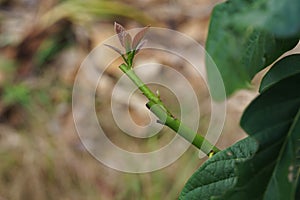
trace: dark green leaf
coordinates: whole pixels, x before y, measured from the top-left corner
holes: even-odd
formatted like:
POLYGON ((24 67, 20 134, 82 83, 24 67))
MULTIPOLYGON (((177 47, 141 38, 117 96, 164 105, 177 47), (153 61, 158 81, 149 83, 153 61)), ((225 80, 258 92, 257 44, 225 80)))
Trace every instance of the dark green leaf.
POLYGON ((276 83, 267 89, 256 98, 245 111, 241 121, 241 125, 250 136, 234 145, 226 150, 220 152, 201 166, 198 170, 190 179, 181 193, 180 199, 205 199, 244 200, 263 199, 267 200, 294 199, 296 192, 299 175, 300 121, 300 74, 296 74, 276 83))
POLYGON ((299 174, 299 166, 297 166, 296 157, 297 159, 297 145, 299 145, 300 135, 300 108, 299 111, 293 122, 292 126, 291 126, 287 136, 286 137, 283 145, 281 148, 280 153, 276 161, 276 166, 272 174, 271 180, 270 180, 266 191, 264 195, 265 199, 293 199, 295 196, 297 181, 299 174))
POLYGON ((260 92, 264 90, 272 85, 277 82, 285 78, 297 73, 300 73, 300 54, 293 54, 295 55, 290 55, 286 57, 285 57, 273 65, 273 66, 264 77, 261 83, 260 88, 260 92))
POLYGON ((266 199, 266 200, 294 199, 296 191, 297 180, 299 175, 299 167, 296 156, 300 138, 300 93, 298 92, 300 87, 300 73, 278 82, 263 92, 258 98, 254 100, 244 113, 241 121, 241 125, 247 133, 258 141, 259 145, 259 149, 253 158, 245 162, 238 165, 238 180, 235 187, 227 192, 221 199, 266 199))
MULTIPOLYGON (((297 43, 299 39, 280 39, 269 33, 256 29, 252 26, 245 28, 241 28, 240 25, 229 23, 236 12, 245 9, 247 2, 239 0, 231 0, 218 5, 214 8, 211 19, 208 37, 206 45, 207 51, 214 61, 218 68, 224 81, 226 92, 229 95, 238 89, 249 87, 251 80, 255 74, 275 61, 280 55, 294 47, 297 43)), ((212 72, 213 69, 208 65, 207 69, 210 85, 213 85, 215 78, 212 72)), ((214 88, 212 88, 212 96, 217 99, 218 95, 214 92, 214 88)))
POLYGON ((239 163, 249 159, 254 153, 257 150, 258 146, 256 141, 248 137, 248 138, 240 141, 227 149, 220 152, 215 155, 203 164, 193 175, 189 180, 185 186, 179 198, 181 200, 196 200, 200 199, 203 200, 218 196, 225 192, 227 190, 233 187, 237 180, 237 177, 235 173, 235 164, 239 163))
POLYGON ((295 199, 300 199, 300 178, 298 178, 298 182, 297 187, 296 195, 295 199))
POLYGON ((274 34, 279 37, 291 37, 300 38, 300 25, 299 21, 300 17, 300 0, 258 0, 254 1, 248 0, 244 0, 245 7, 239 10, 232 15, 232 21, 234 24, 238 24, 242 27, 254 26, 258 28, 266 30, 269 32, 274 34))

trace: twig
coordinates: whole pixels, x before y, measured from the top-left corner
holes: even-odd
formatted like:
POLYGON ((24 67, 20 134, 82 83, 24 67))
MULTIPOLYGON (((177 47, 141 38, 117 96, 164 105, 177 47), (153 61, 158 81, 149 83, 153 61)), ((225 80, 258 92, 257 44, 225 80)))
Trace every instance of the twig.
POLYGON ((163 103, 144 83, 136 74, 132 69, 132 66, 128 66, 125 64, 121 64, 119 67, 133 82, 148 99, 150 101, 146 104, 147 108, 151 110, 159 119, 159 121, 173 130, 206 154, 206 155, 210 157, 216 153, 220 151, 217 147, 213 145, 202 136, 196 133, 184 124, 179 120, 175 118, 163 103))

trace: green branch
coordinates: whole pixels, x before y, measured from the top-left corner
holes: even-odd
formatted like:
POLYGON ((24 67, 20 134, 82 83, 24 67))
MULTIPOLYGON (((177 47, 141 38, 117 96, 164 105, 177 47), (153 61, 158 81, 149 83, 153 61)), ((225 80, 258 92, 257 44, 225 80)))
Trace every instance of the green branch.
POLYGON ((121 64, 119 67, 133 82, 139 89, 148 99, 150 101, 145 105, 159 118, 158 122, 167 126, 173 130, 195 146, 206 154, 210 157, 221 150, 213 145, 203 137, 192 130, 186 126, 179 120, 175 117, 172 114, 163 103, 158 95, 154 94, 144 83, 136 74, 132 69, 133 67, 133 60, 135 56, 145 43, 146 42, 143 38, 149 26, 143 28, 136 34, 133 39, 121 24, 115 23, 114 25, 115 31, 118 35, 119 41, 123 48, 123 51, 115 47, 110 45, 104 44, 108 47, 112 49, 122 56, 125 63, 121 64), (125 51, 125 54, 121 52, 125 51))
POLYGON ((147 97, 149 101, 146 105, 148 109, 149 109, 159 118, 159 122, 167 126, 173 130, 206 154, 210 157, 216 153, 220 151, 218 148, 213 145, 202 136, 196 133, 188 127, 181 122, 180 120, 176 119, 166 107, 157 95, 154 94, 144 83, 136 74, 132 69, 132 67, 122 63, 119 67, 133 82, 146 97, 147 97))

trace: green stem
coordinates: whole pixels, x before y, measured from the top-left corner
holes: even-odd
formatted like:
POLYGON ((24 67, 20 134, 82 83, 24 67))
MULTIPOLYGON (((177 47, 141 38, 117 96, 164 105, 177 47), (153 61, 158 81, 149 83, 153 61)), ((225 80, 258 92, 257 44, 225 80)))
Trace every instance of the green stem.
POLYGON ((208 141, 203 137, 195 132, 185 125, 179 120, 167 114, 164 109, 160 105, 155 103, 151 101, 150 101, 146 104, 148 108, 161 120, 159 121, 173 130, 195 146, 196 147, 202 151, 207 155, 221 151, 216 147, 214 146, 208 141))
POLYGON ((151 101, 156 103, 157 104, 161 105, 168 113, 168 114, 172 115, 168 109, 165 106, 160 99, 160 98, 155 95, 144 83, 136 74, 133 70, 130 69, 133 67, 130 67, 124 64, 121 64, 119 67, 132 81, 146 97, 151 101))
POLYGON ((148 99, 150 101, 145 105, 159 118, 160 122, 167 126, 173 130, 206 154, 206 155, 211 156, 220 151, 218 148, 213 145, 202 136, 196 133, 184 124, 179 120, 173 116, 160 99, 160 98, 155 95, 144 83, 136 74, 131 68, 133 67, 123 64, 118 67, 133 81, 133 82, 139 89, 148 99))

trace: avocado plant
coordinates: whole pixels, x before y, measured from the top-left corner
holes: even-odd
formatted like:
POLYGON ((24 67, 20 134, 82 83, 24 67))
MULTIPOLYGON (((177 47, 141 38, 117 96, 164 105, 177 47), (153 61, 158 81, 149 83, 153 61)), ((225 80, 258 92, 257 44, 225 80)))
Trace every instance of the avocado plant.
MULTIPOLYGON (((282 58, 281 55, 295 47, 299 41, 300 35, 300 1, 294 0, 281 1, 277 0, 259 0, 255 1, 245 0, 229 0, 215 6, 212 13, 206 47, 207 52, 211 56, 219 70, 223 79, 227 96, 229 96, 239 89, 249 88, 252 78, 260 71, 268 66, 272 65, 261 81, 258 95, 245 110, 241 119, 240 124, 248 135, 248 137, 217 153, 200 167, 187 182, 180 195, 179 200, 213 199, 232 200, 239 199, 287 200, 300 199, 300 95, 300 56, 299 52, 282 58)), ((213 77, 209 75, 211 69, 207 66, 209 85, 213 85, 213 77)), ((220 100, 218 95, 211 89, 213 98, 220 100)))
MULTIPOLYGON (((160 122, 169 127, 207 154, 209 158, 192 176, 187 182, 179 196, 179 200, 202 200, 211 199, 238 200, 243 199, 286 200, 300 199, 300 64, 300 53, 286 56, 281 56, 286 52, 294 48, 300 40, 300 0, 259 0, 255 1, 247 0, 229 0, 215 6, 212 13, 206 47, 208 53, 214 61, 222 77, 225 87, 227 98, 240 89, 250 88, 252 78, 263 69, 271 65, 260 83, 259 94, 244 111, 240 124, 248 136, 224 150, 220 150, 198 134, 194 134, 191 130, 176 118, 172 114, 160 99, 159 95, 152 92, 132 70, 134 57, 141 48, 145 42, 143 39, 148 27, 143 28, 133 39, 120 24, 115 23, 115 30, 125 51, 120 50, 108 45, 122 56, 124 63, 120 65, 120 69, 130 78, 149 100, 147 107, 159 118, 160 122)), ((216 100, 224 100, 214 90, 213 85, 214 78, 209 64, 207 64, 207 73, 212 96, 216 100)))

